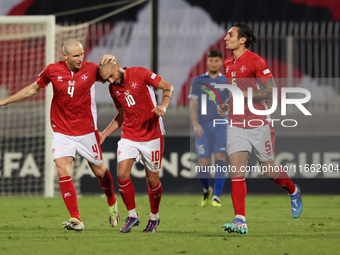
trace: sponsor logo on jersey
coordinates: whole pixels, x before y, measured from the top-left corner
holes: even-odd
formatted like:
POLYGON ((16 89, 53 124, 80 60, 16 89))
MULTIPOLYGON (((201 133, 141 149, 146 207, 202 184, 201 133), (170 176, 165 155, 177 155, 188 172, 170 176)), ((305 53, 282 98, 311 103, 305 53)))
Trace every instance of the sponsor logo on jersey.
POLYGON ((70 86, 74 86, 75 85, 75 81, 73 79, 72 81, 70 80, 69 79, 68 83, 70 86))
POLYGON ((151 76, 151 79, 153 79, 157 76, 156 75, 154 72, 151 76))
POLYGON ((58 76, 57 79, 57 81, 63 81, 61 76, 58 76))
POLYGON ((231 74, 232 77, 235 77, 236 75, 236 71, 233 71, 231 74))
POLYGON ((264 76, 265 75, 271 72, 269 71, 271 70, 267 69, 263 71, 264 76))
POLYGON ((227 66, 225 73, 228 73, 229 66, 228 68, 227 66))
POLYGON ((127 90, 123 93, 126 95, 129 95, 129 90, 127 90))

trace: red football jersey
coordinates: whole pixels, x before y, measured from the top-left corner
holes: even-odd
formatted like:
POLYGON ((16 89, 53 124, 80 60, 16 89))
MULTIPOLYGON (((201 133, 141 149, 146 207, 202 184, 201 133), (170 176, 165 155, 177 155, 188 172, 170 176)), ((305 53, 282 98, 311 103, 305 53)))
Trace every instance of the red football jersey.
POLYGON ((165 134, 162 118, 158 116, 152 111, 157 105, 154 90, 158 85, 161 80, 161 77, 147 69, 140 67, 124 68, 126 70, 123 87, 121 87, 110 84, 109 89, 112 98, 115 104, 117 109, 122 108, 124 109, 123 122, 122 127, 121 138, 125 138, 134 141, 138 141, 142 142, 156 139, 165 134))
MULTIPOLYGON (((273 77, 265 61, 260 57, 260 56, 248 50, 243 54, 235 61, 233 56, 232 56, 224 61, 225 73, 227 84, 237 85, 238 88, 243 91, 247 91, 247 87, 252 87, 253 91, 260 89, 258 82, 262 84, 269 80, 273 78, 273 77)), ((255 126, 261 126, 261 121, 251 121, 249 126, 248 121, 253 120, 262 120, 265 125, 269 123, 267 119, 271 119, 271 116, 261 115, 256 115, 251 112, 248 107, 247 100, 245 100, 244 109, 244 115, 233 115, 233 103, 230 104, 229 119, 229 123, 232 123, 233 126, 244 128, 252 128, 255 126)), ((260 101, 253 100, 253 105, 255 109, 260 110, 264 110, 269 109, 265 101, 266 100, 260 101)))
POLYGON ((97 111, 94 99, 95 95, 95 89, 94 82, 101 79, 98 70, 98 65, 91 62, 83 62, 82 67, 76 72, 71 72, 64 60, 53 64, 48 65, 42 72, 36 82, 41 88, 45 88, 50 81, 53 86, 53 96, 51 108, 51 123, 53 131, 72 136, 80 136, 94 132, 97 128, 97 111))

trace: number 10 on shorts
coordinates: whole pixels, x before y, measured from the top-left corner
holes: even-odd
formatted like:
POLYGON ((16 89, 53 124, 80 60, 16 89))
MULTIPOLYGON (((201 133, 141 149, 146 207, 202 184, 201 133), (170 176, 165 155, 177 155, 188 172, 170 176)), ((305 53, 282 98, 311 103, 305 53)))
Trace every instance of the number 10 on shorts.
POLYGON ((152 162, 158 162, 160 158, 160 152, 158 149, 157 151, 153 151, 151 152, 152 156, 152 162))

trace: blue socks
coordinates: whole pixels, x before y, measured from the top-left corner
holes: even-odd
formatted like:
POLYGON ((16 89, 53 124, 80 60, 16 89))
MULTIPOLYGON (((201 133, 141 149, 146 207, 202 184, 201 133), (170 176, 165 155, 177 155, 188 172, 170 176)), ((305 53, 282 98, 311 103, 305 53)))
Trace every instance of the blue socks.
MULTIPOLYGON (((214 185, 214 196, 216 196, 220 197, 221 193, 222 193, 225 181, 225 179, 226 173, 222 171, 218 171, 220 172, 215 172, 214 185)), ((216 169, 218 169, 223 170, 221 169, 225 166, 225 162, 221 160, 216 160, 215 163, 216 169)))

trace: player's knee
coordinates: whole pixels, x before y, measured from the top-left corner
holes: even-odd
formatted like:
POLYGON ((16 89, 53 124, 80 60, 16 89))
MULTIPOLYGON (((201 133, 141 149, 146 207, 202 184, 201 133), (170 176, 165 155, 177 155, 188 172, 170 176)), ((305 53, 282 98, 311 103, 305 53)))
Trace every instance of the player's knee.
POLYGON ((92 166, 91 168, 94 174, 98 179, 102 179, 105 175, 106 170, 105 167, 101 167, 100 165, 98 166, 92 166))
POLYGON ((95 170, 97 171, 93 171, 94 175, 99 179, 100 179, 104 178, 105 172, 101 170, 95 170))
POLYGON ((119 169, 118 172, 118 177, 121 181, 130 179, 130 172, 124 169, 119 169))
POLYGON ((58 167, 57 171, 58 175, 59 178, 67 176, 71 176, 70 170, 62 167, 58 167))
POLYGON ((159 176, 157 175, 150 175, 146 177, 147 182, 149 186, 153 186, 157 185, 157 184, 159 180, 159 176))
POLYGON ((276 177, 277 173, 275 172, 263 172, 264 176, 267 178, 271 179, 276 177))

